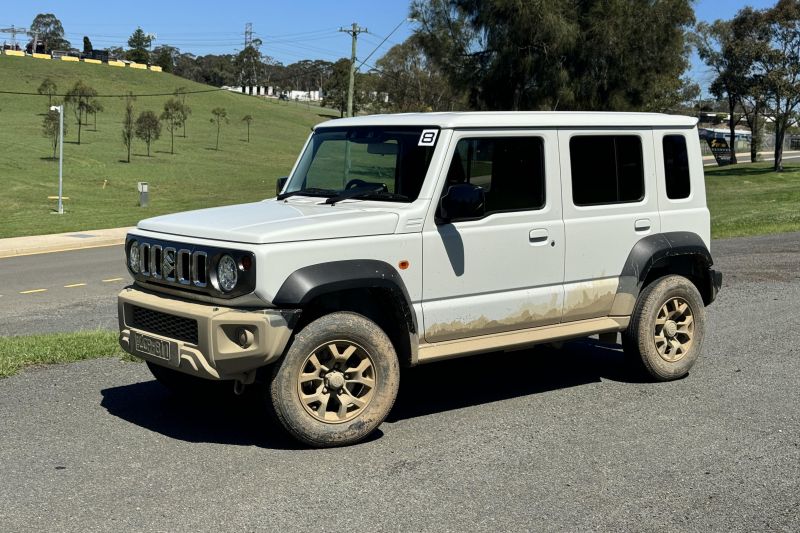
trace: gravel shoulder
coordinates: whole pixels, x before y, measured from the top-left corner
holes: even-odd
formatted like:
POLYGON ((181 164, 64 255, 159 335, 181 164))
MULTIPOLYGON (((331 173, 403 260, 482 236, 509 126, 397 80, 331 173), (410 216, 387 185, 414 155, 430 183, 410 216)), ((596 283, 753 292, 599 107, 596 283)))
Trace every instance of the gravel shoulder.
POLYGON ((570 343, 560 350, 543 348, 450 361, 408 370, 402 375, 401 395, 388 421, 370 441, 347 449, 306 450, 279 435, 277 425, 262 419, 253 399, 217 397, 195 405, 171 398, 150 376, 144 365, 109 359, 31 369, 0 383, 0 531, 212 530, 489 531, 555 530, 796 531, 800 528, 800 280, 800 233, 714 242, 712 252, 726 279, 720 297, 708 310, 711 325, 702 357, 687 379, 665 384, 639 383, 624 368, 620 351, 588 340, 570 343))

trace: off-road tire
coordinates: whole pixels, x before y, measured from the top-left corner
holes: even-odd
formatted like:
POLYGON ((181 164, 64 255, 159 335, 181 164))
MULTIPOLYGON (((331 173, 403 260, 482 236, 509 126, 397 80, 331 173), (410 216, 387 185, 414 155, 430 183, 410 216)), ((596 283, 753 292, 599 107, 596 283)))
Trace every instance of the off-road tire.
POLYGON ((652 378, 658 381, 669 381, 685 377, 696 361, 701 351, 704 337, 706 321, 705 308, 702 298, 694 284, 687 278, 677 275, 667 275, 654 281, 641 292, 636 302, 629 326, 622 336, 623 348, 626 358, 636 370, 643 371, 652 378), (677 317, 669 327, 670 331, 666 331, 665 323, 671 321, 670 317, 677 317), (691 317, 691 332, 689 329, 687 317, 691 317), (673 344, 681 345, 684 349, 674 348, 673 344), (688 307, 680 314, 684 304, 688 307))
POLYGON ((400 372, 397 355, 389 338, 375 323, 363 316, 352 312, 336 312, 324 316, 306 325, 295 337, 285 356, 275 365, 267 396, 273 414, 290 435, 304 443, 316 447, 331 447, 353 444, 365 438, 379 426, 389 413, 397 396, 400 372), (344 358, 353 345, 353 350, 348 359, 337 359, 331 354, 335 353, 344 358), (372 383, 374 387, 367 387, 366 383, 372 383), (346 377, 354 381, 343 381, 346 377), (364 404, 361 408, 356 402, 364 404))

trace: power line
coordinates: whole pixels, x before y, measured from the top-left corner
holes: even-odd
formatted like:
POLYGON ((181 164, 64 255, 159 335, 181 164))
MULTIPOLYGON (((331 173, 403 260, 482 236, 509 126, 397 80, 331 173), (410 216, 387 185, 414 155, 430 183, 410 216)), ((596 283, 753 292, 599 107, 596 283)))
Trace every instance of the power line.
POLYGON ((367 56, 355 69, 356 70, 362 66, 389 38, 393 34, 406 22, 410 21, 412 19, 404 18, 373 50, 367 56))
MULTIPOLYGON (((118 97, 123 98, 131 96, 138 97, 174 96, 174 92, 169 92, 167 93, 160 93, 124 94, 102 94, 94 95, 95 98, 114 98, 118 97)), ((46 94, 42 94, 31 92, 0 90, 0 94, 27 96, 47 96, 46 94)), ((194 94, 227 91, 227 89, 219 88, 190 91, 181 94, 194 94)), ((66 97, 71 95, 65 94, 53 94, 54 97, 66 97)))

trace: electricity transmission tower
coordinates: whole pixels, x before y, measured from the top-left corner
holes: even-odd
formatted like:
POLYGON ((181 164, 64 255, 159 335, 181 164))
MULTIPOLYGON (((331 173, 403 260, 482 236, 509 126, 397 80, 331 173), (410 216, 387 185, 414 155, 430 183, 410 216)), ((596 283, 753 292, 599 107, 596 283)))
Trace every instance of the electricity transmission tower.
POLYGON ((261 42, 259 39, 254 39, 253 27, 252 23, 245 23, 244 37, 243 60, 240 73, 240 81, 243 93, 245 90, 245 72, 248 70, 252 77, 249 84, 252 88, 253 83, 258 87, 257 65, 258 53, 256 53, 261 42))
POLYGON ((347 107, 347 117, 353 117, 353 99, 356 55, 356 46, 358 34, 368 32, 368 29, 360 27, 354 21, 351 28, 339 28, 338 31, 350 34, 352 39, 351 64, 349 79, 347 107))
POLYGON ((25 28, 17 27, 13 25, 9 28, 0 28, 0 33, 11 34, 11 45, 12 49, 17 49, 17 34, 25 35, 29 35, 34 37, 34 47, 32 51, 36 52, 35 45, 36 47, 37 34, 36 34, 25 28))

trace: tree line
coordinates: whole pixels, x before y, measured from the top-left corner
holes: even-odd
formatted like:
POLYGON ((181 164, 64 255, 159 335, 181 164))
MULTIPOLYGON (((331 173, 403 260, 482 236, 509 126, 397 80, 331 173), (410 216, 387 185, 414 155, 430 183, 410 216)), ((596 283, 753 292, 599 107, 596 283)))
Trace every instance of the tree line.
MULTIPOLYGON (((763 9, 743 8, 731 19, 699 24, 694 39, 699 55, 715 74, 709 90, 717 98, 726 102, 728 114, 728 126, 733 140, 737 124, 746 122, 752 133, 751 153, 752 161, 757 161, 763 131, 768 120, 775 132, 774 171, 783 171, 783 147, 787 131, 797 124, 800 107, 800 2, 796 0, 780 0, 771 8, 763 9)), ((736 163, 735 150, 731 147, 731 163, 736 163)))
MULTIPOLYGON (((125 108, 122 120, 121 140, 126 152, 126 162, 130 163, 134 140, 138 139, 146 145, 147 157, 151 157, 151 145, 161 137, 164 128, 170 135, 170 154, 175 155, 175 137, 176 131, 182 138, 187 139, 186 126, 187 122, 192 113, 192 109, 187 103, 187 90, 184 86, 175 89, 172 97, 165 101, 160 114, 148 109, 140 111, 137 116, 135 111, 136 97, 130 92, 125 98, 125 108)), ((43 80, 37 89, 39 94, 48 96, 48 110, 42 121, 42 134, 49 139, 55 160, 60 137, 60 121, 59 112, 49 109, 53 106, 63 105, 63 114, 71 113, 74 117, 77 130, 76 144, 81 144, 81 131, 83 126, 89 126, 89 116, 93 117, 93 131, 97 131, 97 114, 104 111, 104 107, 97 97, 97 91, 82 80, 76 81, 65 94, 63 100, 54 97, 58 92, 58 87, 54 80, 48 77, 43 80)), ((210 121, 216 125, 215 150, 219 150, 220 136, 223 124, 229 123, 228 112, 224 107, 215 107, 211 112, 210 121)), ((246 126, 247 135, 246 142, 250 143, 250 127, 254 120, 252 115, 247 114, 241 120, 246 126)), ((69 122, 65 119, 63 125, 65 137, 69 131, 69 122)))

